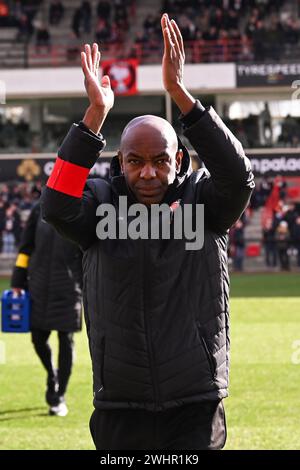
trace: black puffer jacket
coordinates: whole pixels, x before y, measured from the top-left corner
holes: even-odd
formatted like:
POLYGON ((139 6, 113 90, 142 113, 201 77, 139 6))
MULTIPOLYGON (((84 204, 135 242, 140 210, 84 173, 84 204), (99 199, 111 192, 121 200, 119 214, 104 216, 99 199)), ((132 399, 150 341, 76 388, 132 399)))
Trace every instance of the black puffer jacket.
MULTIPOLYGON (((100 202, 111 202, 117 207, 118 195, 127 195, 130 203, 135 203, 122 175, 118 175, 118 165, 115 160, 113 164, 115 176, 110 184, 102 181, 89 181, 82 199, 66 195, 52 187, 45 190, 43 197, 43 212, 46 219, 68 237, 78 242, 84 249, 84 297, 87 327, 94 374, 94 405, 99 408, 142 408, 154 411, 189 403, 226 397, 228 384, 229 320, 229 281, 227 269, 227 230, 235 222, 247 205, 254 183, 249 161, 244 155, 242 147, 211 108, 203 114, 195 106, 193 122, 184 132, 211 173, 203 169, 191 174, 189 156, 185 155, 180 174, 168 190, 163 202, 205 203, 205 240, 203 249, 196 251, 185 251, 185 240, 98 240, 94 233, 98 219, 94 213, 100 202), (84 232, 77 228, 83 225, 91 230, 84 232)), ((92 165, 92 154, 97 157, 96 138, 73 125, 60 150, 60 158, 85 166, 92 165)), ((102 147, 99 139, 98 150, 102 147)))
POLYGON ((31 328, 46 330, 53 330, 69 332, 79 331, 81 328, 82 312, 82 253, 80 249, 57 234, 53 227, 42 220, 39 202, 32 210, 23 233, 17 261, 13 273, 11 283, 12 287, 28 289, 32 298, 31 328), (21 257, 28 260, 28 266, 18 266, 21 257))

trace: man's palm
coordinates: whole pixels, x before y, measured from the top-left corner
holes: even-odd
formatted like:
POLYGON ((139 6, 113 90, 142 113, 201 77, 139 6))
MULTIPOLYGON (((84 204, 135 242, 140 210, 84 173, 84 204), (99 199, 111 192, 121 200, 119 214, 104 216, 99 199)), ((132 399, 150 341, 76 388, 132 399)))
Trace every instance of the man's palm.
POLYGON ((175 21, 174 20, 170 21, 167 14, 163 14, 161 21, 161 24, 164 41, 164 53, 162 63, 162 76, 165 89, 170 92, 171 91, 179 86, 183 86, 183 72, 185 57, 183 41, 181 33, 175 21))
POLYGON ((98 46, 95 42, 93 45, 92 51, 89 45, 85 45, 85 52, 81 52, 81 59, 82 67, 85 78, 85 87, 89 98, 90 104, 96 107, 102 108, 108 111, 111 109, 114 103, 114 95, 110 85, 110 80, 108 76, 103 76, 99 83, 98 73, 100 60, 100 53, 98 50, 98 46))

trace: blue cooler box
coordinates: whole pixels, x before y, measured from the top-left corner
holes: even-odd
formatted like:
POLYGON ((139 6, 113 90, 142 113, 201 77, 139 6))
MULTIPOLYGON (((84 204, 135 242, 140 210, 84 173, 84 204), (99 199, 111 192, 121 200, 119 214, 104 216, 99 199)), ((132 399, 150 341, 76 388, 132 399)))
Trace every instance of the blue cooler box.
POLYGON ((25 333, 30 331, 30 309, 31 305, 29 293, 26 291, 22 291, 22 294, 18 296, 13 296, 13 290, 5 290, 2 295, 1 299, 2 309, 2 331, 4 332, 25 333))

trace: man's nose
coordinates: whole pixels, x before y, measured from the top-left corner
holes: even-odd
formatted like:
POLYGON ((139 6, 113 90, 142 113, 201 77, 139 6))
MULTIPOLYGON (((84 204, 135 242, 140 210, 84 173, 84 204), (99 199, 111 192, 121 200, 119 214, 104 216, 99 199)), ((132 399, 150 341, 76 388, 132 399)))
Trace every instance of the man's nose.
POLYGON ((140 174, 140 177, 144 179, 152 179, 156 177, 156 173, 155 169, 152 165, 151 163, 146 163, 143 167, 140 174))

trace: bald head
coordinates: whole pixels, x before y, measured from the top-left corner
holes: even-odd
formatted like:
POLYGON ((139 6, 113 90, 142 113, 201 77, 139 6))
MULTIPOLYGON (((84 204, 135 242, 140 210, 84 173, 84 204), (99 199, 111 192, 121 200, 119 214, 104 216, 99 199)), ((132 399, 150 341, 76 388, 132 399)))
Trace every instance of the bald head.
POLYGON ((182 156, 182 151, 178 151, 178 143, 177 136, 172 126, 165 119, 151 115, 144 115, 136 118, 129 122, 122 134, 119 155, 119 159, 123 174, 129 187, 135 195, 138 201, 146 204, 159 203, 161 202, 170 184, 172 184, 180 168, 182 156))
POLYGON ((133 144, 137 145, 141 141, 163 143, 171 149, 172 153, 176 153, 178 147, 178 143, 175 131, 169 122, 160 117, 152 115, 143 115, 133 119, 128 123, 124 129, 121 137, 120 150, 122 153, 126 153, 127 148, 133 144))

